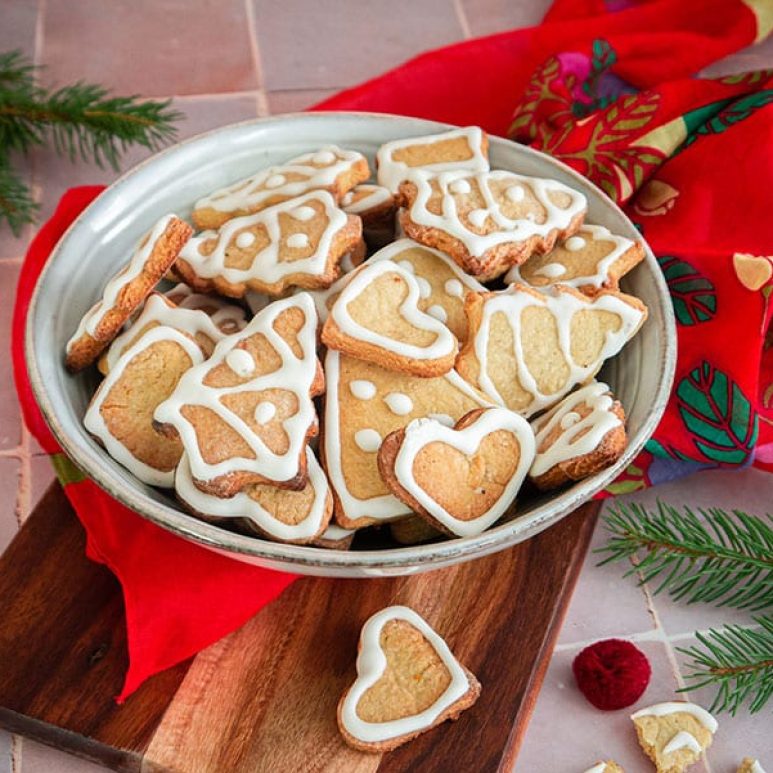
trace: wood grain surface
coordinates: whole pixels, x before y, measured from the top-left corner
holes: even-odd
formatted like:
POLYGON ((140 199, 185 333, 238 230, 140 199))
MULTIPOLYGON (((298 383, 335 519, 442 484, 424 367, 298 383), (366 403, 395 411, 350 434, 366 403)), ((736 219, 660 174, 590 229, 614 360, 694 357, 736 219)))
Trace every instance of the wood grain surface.
POLYGON ((0 562, 0 726, 120 770, 206 772, 363 771, 498 771, 512 766, 595 522, 598 504, 589 503, 553 528, 506 552, 455 567, 406 578, 362 580, 301 579, 241 628, 192 659, 149 680, 121 706, 115 704, 127 658, 120 588, 110 572, 84 557, 85 536, 58 484, 53 484, 0 562), (484 687, 479 702, 455 722, 447 723, 391 753, 373 756, 348 749, 336 729, 335 708, 341 693, 355 677, 356 646, 361 624, 375 611, 394 602, 411 606, 442 634, 460 660, 476 674, 484 687))

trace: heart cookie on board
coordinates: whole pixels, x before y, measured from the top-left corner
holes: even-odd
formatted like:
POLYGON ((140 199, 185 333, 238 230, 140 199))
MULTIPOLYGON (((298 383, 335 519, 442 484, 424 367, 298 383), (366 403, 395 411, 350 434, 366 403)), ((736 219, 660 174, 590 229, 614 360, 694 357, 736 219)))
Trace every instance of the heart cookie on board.
POLYGON ((474 675, 457 660, 446 643, 419 614, 406 606, 391 606, 373 615, 362 628, 356 665, 357 679, 341 698, 338 707, 338 724, 345 741, 355 749, 368 752, 384 752, 395 748, 447 720, 456 718, 477 701, 482 688, 474 675))
POLYGON ((625 415, 621 404, 613 398, 609 386, 596 380, 569 394, 556 405, 531 423, 536 439, 536 453, 529 475, 530 480, 541 490, 550 490, 570 481, 581 480, 613 464, 622 454, 626 446, 625 415))
POLYGON ((420 310, 418 304, 423 293, 428 293, 429 283, 421 284, 413 274, 390 260, 381 260, 374 263, 367 262, 354 273, 344 286, 331 308, 322 330, 322 342, 330 348, 393 370, 428 378, 442 375, 452 369, 458 348, 457 340, 445 324, 433 316, 420 310))
POLYGON ((592 299, 571 288, 559 285, 544 293, 522 285, 512 285, 507 291, 470 295, 466 303, 470 334, 455 363, 460 374, 496 402, 527 417, 555 404, 574 387, 595 375, 606 359, 618 353, 647 319, 647 307, 637 298, 614 291, 603 291, 592 299))
POLYGON ((306 485, 306 441, 317 432, 317 417, 312 398, 324 390, 324 378, 316 353, 317 315, 309 294, 303 293, 272 303, 264 309, 241 331, 220 341, 208 361, 187 371, 169 398, 159 405, 154 418, 162 431, 181 438, 196 486, 216 496, 229 497, 251 484, 267 483, 298 490, 306 485))
POLYGON ((418 419, 386 437, 379 450, 378 463, 383 478, 395 496, 436 527, 449 534, 464 537, 479 534, 500 519, 512 504, 533 461, 535 446, 534 435, 526 419, 507 409, 495 407, 475 410, 464 416, 452 429, 433 419, 418 419))

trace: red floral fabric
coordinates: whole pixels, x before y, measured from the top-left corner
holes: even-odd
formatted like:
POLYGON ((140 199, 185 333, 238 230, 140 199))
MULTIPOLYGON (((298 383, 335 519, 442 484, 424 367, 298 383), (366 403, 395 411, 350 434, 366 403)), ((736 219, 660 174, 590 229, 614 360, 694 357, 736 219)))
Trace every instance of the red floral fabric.
MULTIPOLYGON (((706 65, 767 35, 772 22, 740 0, 557 0, 540 26, 465 42, 423 55, 390 72, 321 103, 316 109, 376 110, 482 127, 552 153, 585 174, 625 206, 655 251, 670 287, 679 326, 679 364, 672 401, 653 441, 609 492, 630 491, 700 467, 755 464, 773 470, 773 362, 764 343, 771 312, 768 301, 773 287, 773 220, 767 211, 773 172, 771 73, 754 73, 712 81, 691 78, 706 65)), ((120 579, 125 597, 130 661, 122 698, 131 693, 145 678, 188 657, 240 625, 295 578, 235 562, 172 536, 127 510, 90 482, 60 453, 32 398, 23 359, 23 331, 31 291, 50 251, 74 217, 99 193, 99 187, 70 190, 31 246, 21 274, 14 317, 13 362, 26 425, 53 458, 70 500, 88 532, 88 555, 106 564, 120 579)))

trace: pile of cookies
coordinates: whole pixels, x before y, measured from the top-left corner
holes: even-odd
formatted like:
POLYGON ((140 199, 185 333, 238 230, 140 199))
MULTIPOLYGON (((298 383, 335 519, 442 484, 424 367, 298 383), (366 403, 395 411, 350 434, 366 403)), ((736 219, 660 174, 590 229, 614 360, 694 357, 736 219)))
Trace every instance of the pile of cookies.
POLYGON ((474 127, 385 143, 376 154, 376 183, 363 154, 329 145, 260 172, 196 201, 189 223, 168 213, 147 233, 72 335, 65 352, 68 369, 76 372, 96 363, 103 378, 84 417, 85 426, 113 458, 148 485, 171 489, 192 515, 270 540, 344 549, 358 530, 387 525, 399 543, 475 535, 514 513, 513 500, 584 478, 615 462, 626 446, 625 413, 607 385, 593 380, 605 360, 617 354, 644 322, 648 312, 641 300, 618 291, 618 280, 644 257, 643 245, 584 222, 587 205, 584 195, 557 181, 490 169, 486 134, 474 127))

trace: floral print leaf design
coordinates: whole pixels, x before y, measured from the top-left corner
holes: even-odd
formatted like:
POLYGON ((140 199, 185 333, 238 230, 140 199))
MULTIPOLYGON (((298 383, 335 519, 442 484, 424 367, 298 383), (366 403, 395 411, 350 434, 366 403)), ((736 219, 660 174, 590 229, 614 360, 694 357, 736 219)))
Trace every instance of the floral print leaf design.
POLYGON ((619 477, 604 490, 604 492, 614 496, 630 493, 647 488, 650 484, 647 477, 646 470, 635 463, 631 463, 619 477))
POLYGON ((645 449, 655 456, 660 458, 673 459, 684 461, 692 461, 689 457, 676 449, 672 446, 665 444, 654 438, 650 438, 645 445, 645 449))
POLYGON ((617 56, 613 48, 605 39, 595 39, 592 44, 592 54, 589 74, 582 84, 581 89, 589 101, 583 102, 576 100, 572 105, 572 112, 577 118, 582 118, 599 109, 605 108, 616 99, 617 95, 600 93, 600 84, 602 77, 617 61, 617 56))
POLYGON ((727 465, 741 465, 750 460, 758 433, 758 416, 751 403, 738 386, 723 372, 708 362, 704 361, 679 382, 676 392, 676 399, 681 418, 703 460, 707 460, 727 465))
POLYGON ((669 287, 675 314, 678 321, 681 325, 690 326, 711 320, 715 316, 717 307, 717 300, 715 288, 712 282, 686 261, 673 256, 660 256, 658 260, 669 287))

